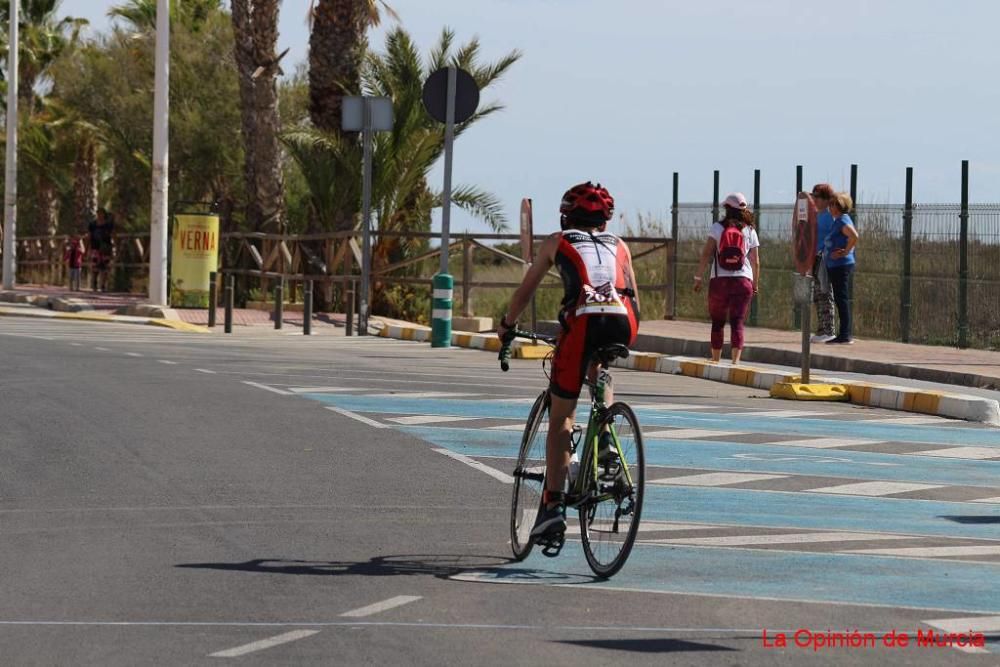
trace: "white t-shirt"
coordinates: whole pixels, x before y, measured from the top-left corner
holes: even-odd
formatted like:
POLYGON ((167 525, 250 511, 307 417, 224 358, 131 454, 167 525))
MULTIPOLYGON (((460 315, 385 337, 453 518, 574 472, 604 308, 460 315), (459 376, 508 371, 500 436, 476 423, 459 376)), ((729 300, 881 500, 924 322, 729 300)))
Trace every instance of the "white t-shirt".
MULTIPOLYGON (((720 268, 717 261, 713 259, 712 266, 711 277, 744 277, 754 280, 753 271, 750 259, 750 250, 754 248, 758 248, 760 244, 756 231, 751 226, 747 225, 742 230, 746 252, 742 269, 737 271, 733 271, 720 268)), ((716 221, 712 226, 709 233, 709 237, 714 239, 717 251, 724 229, 723 225, 716 221)))

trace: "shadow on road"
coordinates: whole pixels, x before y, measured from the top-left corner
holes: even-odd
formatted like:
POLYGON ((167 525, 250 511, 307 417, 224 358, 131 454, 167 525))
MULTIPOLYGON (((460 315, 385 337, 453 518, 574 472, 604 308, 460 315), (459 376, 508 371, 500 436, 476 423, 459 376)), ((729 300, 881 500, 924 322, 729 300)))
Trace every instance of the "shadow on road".
POLYGON ((611 639, 571 640, 561 641, 557 643, 584 647, 646 653, 699 652, 712 651, 738 651, 738 649, 718 645, 664 638, 649 638, 647 639, 611 639))
POLYGON ((448 578, 470 571, 483 572, 514 561, 506 557, 475 555, 390 555, 375 557, 367 561, 314 561, 283 559, 256 559, 240 562, 224 563, 187 563, 175 565, 179 568, 208 569, 257 573, 326 576, 376 576, 429 575, 441 578, 448 578))

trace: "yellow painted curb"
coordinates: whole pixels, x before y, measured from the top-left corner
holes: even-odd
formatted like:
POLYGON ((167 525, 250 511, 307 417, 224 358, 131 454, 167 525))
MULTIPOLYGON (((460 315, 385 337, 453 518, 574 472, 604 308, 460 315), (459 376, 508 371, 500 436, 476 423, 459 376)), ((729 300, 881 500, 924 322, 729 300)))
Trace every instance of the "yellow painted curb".
POLYGON ((513 357, 523 359, 532 359, 537 360, 546 358, 552 352, 553 348, 547 345, 520 345, 513 350, 513 357))
POLYGON ((851 399, 847 385, 831 384, 803 384, 795 382, 779 382, 771 386, 770 393, 771 397, 795 400, 834 401, 847 401, 851 399))
POLYGON ((211 329, 201 326, 177 320, 171 320, 160 318, 150 318, 148 324, 167 328, 179 331, 198 333, 211 333, 211 329))

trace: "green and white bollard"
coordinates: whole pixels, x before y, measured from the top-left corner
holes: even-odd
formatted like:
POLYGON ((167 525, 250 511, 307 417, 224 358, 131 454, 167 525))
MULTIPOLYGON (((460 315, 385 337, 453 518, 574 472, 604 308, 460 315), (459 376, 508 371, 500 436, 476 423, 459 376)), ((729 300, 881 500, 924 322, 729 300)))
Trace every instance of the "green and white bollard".
POLYGON ((449 274, 440 273, 433 276, 432 319, 432 334, 431 341, 432 347, 451 347, 451 328, 453 301, 453 277, 449 274))

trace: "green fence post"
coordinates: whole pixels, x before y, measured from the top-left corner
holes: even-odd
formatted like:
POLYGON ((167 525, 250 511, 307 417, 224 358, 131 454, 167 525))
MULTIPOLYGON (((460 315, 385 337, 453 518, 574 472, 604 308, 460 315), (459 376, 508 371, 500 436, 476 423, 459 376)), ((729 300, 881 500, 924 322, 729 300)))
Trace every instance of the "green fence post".
POLYGON ((451 347, 452 310, 453 304, 453 278, 450 274, 440 273, 433 276, 432 316, 432 347, 451 347))
POLYGON ((714 170, 713 175, 713 202, 712 209, 713 223, 719 221, 720 211, 719 205, 720 191, 720 174, 719 170, 714 170))
MULTIPOLYGON (((760 176, 760 169, 754 169, 754 176, 753 213, 758 235, 760 235, 760 176)), ((758 320, 758 300, 757 295, 753 295, 751 303, 748 324, 751 326, 757 326, 758 320)), ((755 280, 759 280, 759 276, 755 276, 755 280)))
POLYGON ((671 307, 668 314, 670 319, 677 319, 678 307, 677 303, 678 291, 677 284, 678 280, 679 222, 679 172, 673 172, 673 189, 671 213, 671 230, 672 246, 670 254, 671 276, 670 278, 671 282, 670 292, 671 296, 671 307))
POLYGON ((958 328, 958 348, 967 348, 969 344, 968 293, 968 227, 969 187, 968 160, 963 160, 961 164, 961 199, 960 220, 959 277, 958 328))
POLYGON ((911 301, 911 266, 912 244, 912 219, 913 215, 912 200, 913 167, 906 167, 905 199, 903 217, 903 240, 902 279, 900 303, 900 320, 901 342, 910 343, 911 301))
MULTIPOLYGON (((802 324, 801 320, 802 316, 802 305, 796 301, 793 308, 793 325, 796 330, 801 329, 802 324)), ((797 198, 799 193, 803 191, 803 165, 796 165, 796 174, 795 197, 797 198)))

